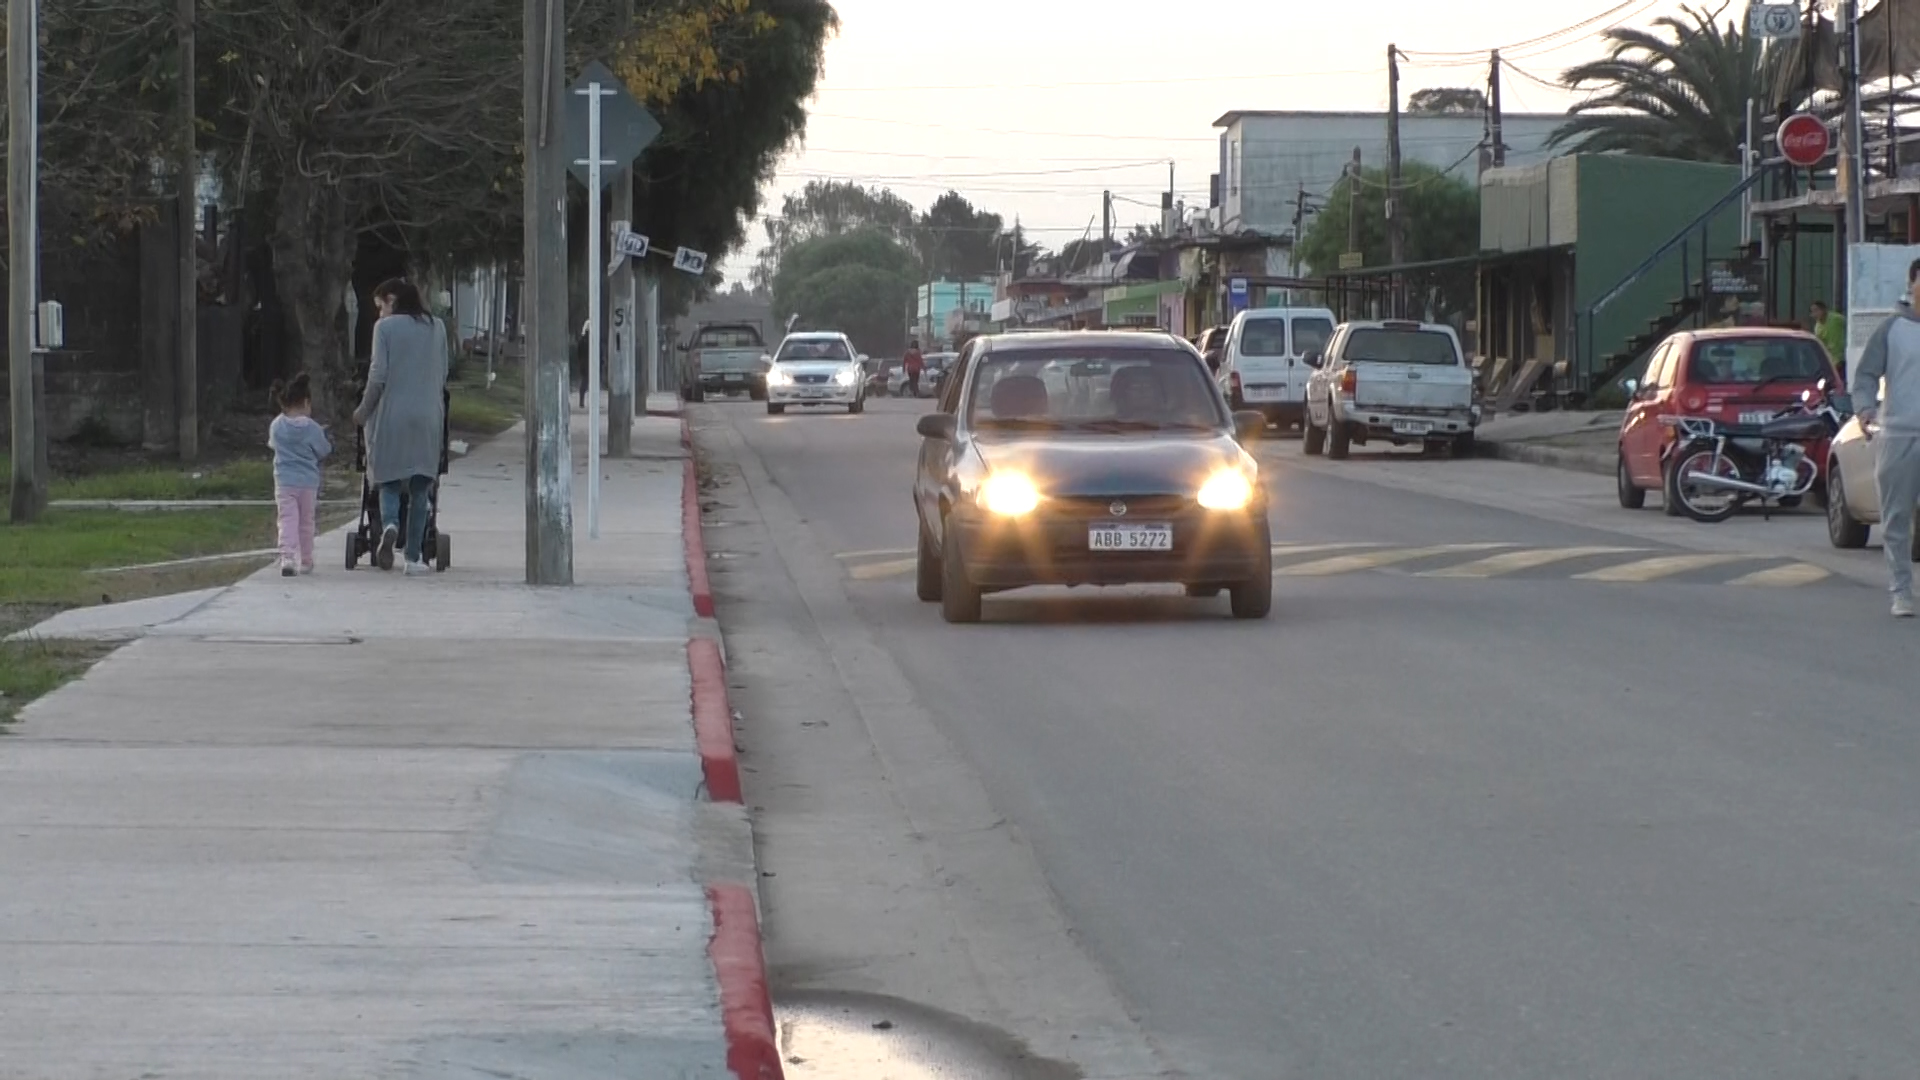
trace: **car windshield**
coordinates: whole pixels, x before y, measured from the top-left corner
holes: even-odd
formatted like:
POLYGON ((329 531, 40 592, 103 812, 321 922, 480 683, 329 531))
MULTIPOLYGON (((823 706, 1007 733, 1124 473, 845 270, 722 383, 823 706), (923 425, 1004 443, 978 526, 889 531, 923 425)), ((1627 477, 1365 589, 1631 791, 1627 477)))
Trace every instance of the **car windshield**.
POLYGON ((1274 357, 1286 355, 1286 318, 1249 318, 1243 328, 1240 349, 1241 355, 1257 357, 1274 357))
POLYGON ((1430 330, 1379 328, 1353 329, 1345 347, 1346 359, 1350 362, 1369 362, 1451 366, 1459 363, 1453 339, 1443 332, 1430 330))
POLYGON ((1092 346, 1039 350, 1015 350, 983 357, 972 386, 966 414, 970 427, 986 430, 1075 430, 1084 431, 1215 430, 1224 426, 1224 417, 1203 363, 1185 350, 1145 348, 1131 349, 1092 346))
POLYGON ((1332 337, 1335 327, 1331 320, 1323 317, 1294 318, 1292 325, 1294 350, 1297 355, 1306 355, 1317 352, 1324 352, 1332 337))
POLYGON ((787 341, 782 345, 776 361, 850 361, 852 357, 844 341, 837 339, 787 341))
POLYGON ((1747 385, 1776 382, 1813 382, 1827 375, 1827 367, 1822 347, 1813 340, 1786 337, 1707 340, 1695 344, 1689 368, 1689 381, 1702 384, 1747 385))

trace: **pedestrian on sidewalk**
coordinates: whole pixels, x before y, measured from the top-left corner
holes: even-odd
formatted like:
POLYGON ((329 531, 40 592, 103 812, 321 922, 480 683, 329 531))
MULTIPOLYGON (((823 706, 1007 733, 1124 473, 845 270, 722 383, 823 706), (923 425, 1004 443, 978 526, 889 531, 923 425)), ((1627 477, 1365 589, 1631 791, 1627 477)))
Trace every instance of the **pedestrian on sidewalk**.
POLYGON ((1875 473, 1882 518, 1882 541, 1891 579, 1892 615, 1908 619, 1915 615, 1911 550, 1916 502, 1920 504, 1920 311, 1920 259, 1909 267, 1909 295, 1869 339, 1852 380, 1851 390, 1862 425, 1879 424, 1877 435, 1867 428, 1876 449, 1875 473))
POLYGON ((1826 348, 1842 379, 1846 379, 1846 319, 1840 313, 1831 311, 1823 301, 1816 300, 1809 306, 1813 332, 1826 348))
POLYGON ((302 372, 286 383, 276 381, 272 388, 272 399, 281 412, 269 426, 268 445, 272 449, 281 574, 286 577, 312 573, 315 567, 314 546, 316 504, 323 477, 323 462, 333 449, 325 429, 311 417, 311 393, 309 376, 302 372))
POLYGON ((374 299, 380 316, 374 327, 371 364, 364 396, 354 415, 355 422, 366 427, 368 480, 379 488, 382 533, 375 552, 376 566, 392 569, 403 495, 406 501, 405 573, 412 575, 428 573, 423 557, 424 535, 430 513, 429 500, 434 477, 438 475, 445 432, 444 400, 449 360, 444 324, 427 312, 417 288, 403 279, 390 279, 375 288, 374 299))
POLYGON ((920 397, 920 381, 925 364, 917 339, 912 339, 903 359, 903 367, 910 396, 916 398, 920 397))

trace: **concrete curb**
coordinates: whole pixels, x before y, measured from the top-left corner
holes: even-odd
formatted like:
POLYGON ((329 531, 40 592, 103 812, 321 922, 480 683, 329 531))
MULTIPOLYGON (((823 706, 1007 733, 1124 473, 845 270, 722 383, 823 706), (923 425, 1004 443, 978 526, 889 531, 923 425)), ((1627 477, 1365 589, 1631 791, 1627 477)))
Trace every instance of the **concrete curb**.
POLYGON ((749 887, 736 884, 718 884, 706 889, 715 925, 708 952, 719 983, 727 1049, 727 1067, 740 1080, 784 1080, 757 918, 757 898, 749 887))
POLYGON ((683 481, 683 536, 689 587, 696 614, 703 618, 714 618, 716 611, 706 564, 706 557, 698 496, 698 480, 696 463, 691 455, 684 462, 683 481))
POLYGON ((692 710, 697 744, 709 797, 712 801, 740 803, 743 799, 736 748, 734 744, 732 710, 727 691, 724 667, 718 644, 709 638, 696 638, 688 643, 687 650, 692 689, 692 710))
POLYGON ((1488 455, 1498 459, 1607 476, 1614 475, 1616 463, 1613 458, 1600 453, 1518 442, 1483 442, 1479 445, 1487 448, 1488 455))

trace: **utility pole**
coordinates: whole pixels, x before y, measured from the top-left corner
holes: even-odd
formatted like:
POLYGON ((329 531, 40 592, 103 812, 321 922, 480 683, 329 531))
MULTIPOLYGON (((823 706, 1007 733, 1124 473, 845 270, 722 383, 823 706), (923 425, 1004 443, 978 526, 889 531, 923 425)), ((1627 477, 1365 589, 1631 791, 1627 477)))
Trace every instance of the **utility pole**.
POLYGON ((1389 78, 1388 145, 1388 173, 1385 215, 1390 265, 1398 267, 1404 260, 1404 224, 1399 204, 1399 195, 1401 176, 1401 152, 1399 122, 1399 76, 1397 47, 1389 44, 1387 57, 1389 78))
POLYGON ((38 468, 39 420, 36 410, 35 378, 37 337, 36 282, 37 231, 34 227, 38 161, 35 76, 38 62, 37 15, 38 0, 8 0, 8 41, 15 44, 7 50, 9 136, 8 181, 9 257, 9 372, 11 439, 10 520, 17 525, 34 521, 43 508, 46 477, 38 468))
POLYGON ((197 460, 199 427, 199 381, 197 375, 197 244, 198 240, 197 143, 195 127, 196 89, 195 42, 196 0, 177 0, 178 43, 180 75, 178 91, 179 129, 177 197, 179 282, 177 342, 178 362, 178 448, 181 461, 197 460))
MULTIPOLYGON (((1848 246, 1864 241, 1865 217, 1864 119, 1861 104, 1861 88, 1860 51, 1857 0, 1844 0, 1841 9, 1844 34, 1843 42, 1845 146, 1844 165, 1847 179, 1845 225, 1848 246)), ((1844 256, 1837 261, 1837 267, 1846 265, 1844 256)))
POLYGON ((1489 78, 1489 116, 1488 135, 1493 167, 1504 167, 1506 148, 1503 137, 1503 121, 1501 83, 1502 61, 1498 49, 1491 52, 1491 64, 1489 78))
POLYGON ((1290 246, 1290 276, 1297 278, 1299 274, 1300 257, 1299 248, 1303 237, 1306 197, 1305 181, 1300 181, 1296 198, 1296 212, 1294 216, 1292 240, 1290 246))
MULTIPOLYGON (((631 258, 616 254, 616 264, 609 287, 611 308, 609 351, 610 386, 606 443, 608 456, 619 458, 630 457, 635 406, 635 282, 631 258)), ((613 186, 613 218, 631 222, 633 215, 634 161, 618 173, 613 186)), ((633 32, 634 0, 622 0, 622 36, 633 32)), ((596 275, 605 271, 595 267, 596 275)))
POLYGON ((566 237, 567 179, 564 132, 565 25, 562 0, 524 0, 523 141, 524 164, 522 324, 525 328, 525 397, 528 408, 526 460, 526 580, 529 585, 571 585, 573 580, 571 499, 572 467, 569 433, 567 250, 566 237))
POLYGON ((1359 187, 1362 168, 1362 159, 1360 147, 1355 147, 1347 171, 1347 183, 1349 198, 1349 214, 1347 252, 1359 252, 1359 219, 1357 211, 1357 191, 1359 187))
POLYGON ((1113 196, 1111 190, 1103 192, 1102 219, 1103 223, 1102 228, 1103 243, 1102 256, 1104 257, 1106 248, 1113 241, 1113 196))

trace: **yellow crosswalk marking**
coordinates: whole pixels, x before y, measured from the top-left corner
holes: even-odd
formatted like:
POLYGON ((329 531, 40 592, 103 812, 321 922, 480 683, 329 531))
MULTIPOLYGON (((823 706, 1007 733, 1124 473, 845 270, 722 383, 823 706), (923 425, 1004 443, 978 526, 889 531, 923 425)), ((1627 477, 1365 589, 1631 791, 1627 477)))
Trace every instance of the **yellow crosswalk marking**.
POLYGON ((1366 542, 1348 543, 1298 544, 1276 544, 1272 546, 1272 554, 1279 556, 1289 556, 1310 554, 1329 551, 1352 551, 1358 549, 1375 549, 1389 546, 1382 543, 1366 542))
POLYGON ((1577 575, 1574 580, 1620 583, 1641 583, 1654 581, 1697 570, 1743 561, 1753 561, 1766 557, 1748 554, 1695 554, 1648 558, 1577 575))
POLYGON ((878 550, 848 552, 836 554, 835 558, 844 561, 854 561, 885 556, 894 557, 913 555, 915 549, 884 549, 878 550))
POLYGON ((1773 587, 1795 587, 1821 581, 1833 576, 1826 569, 1807 563, 1792 563, 1745 575, 1727 583, 1738 586, 1773 587))
POLYGON ((1643 548, 1589 546, 1522 550, 1496 555, 1455 566, 1423 572, 1418 575, 1424 577, 1482 579, 1534 569, 1557 563, 1596 556, 1633 553, 1648 550, 1643 548))
POLYGON ((1507 543, 1474 543, 1387 550, 1315 560, 1280 568, 1275 571, 1276 576, 1328 576, 1382 568, 1393 565, 1450 554, 1515 547, 1507 543))
POLYGON ((859 565, 849 568, 849 576, 856 580, 872 580, 899 575, 914 570, 916 566, 916 559, 905 559, 859 565))

